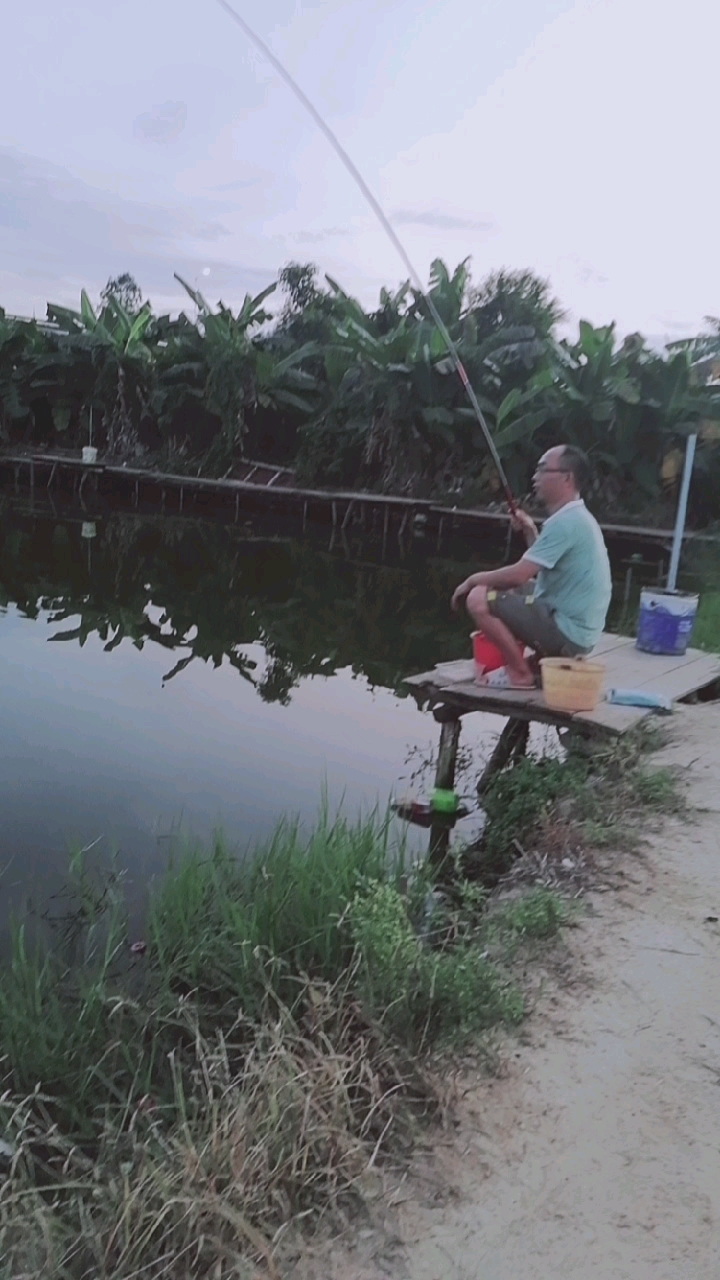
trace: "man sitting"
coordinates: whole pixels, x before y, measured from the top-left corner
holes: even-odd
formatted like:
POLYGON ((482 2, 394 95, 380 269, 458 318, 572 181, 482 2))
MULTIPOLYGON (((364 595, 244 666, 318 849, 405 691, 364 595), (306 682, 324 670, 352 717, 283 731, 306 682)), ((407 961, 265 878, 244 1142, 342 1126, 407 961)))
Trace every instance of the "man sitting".
POLYGON ((600 527, 585 505, 581 493, 591 476, 588 458, 574 446, 562 445, 549 449, 539 461, 533 479, 534 492, 550 513, 539 534, 530 515, 520 510, 512 520, 514 529, 523 532, 528 548, 520 560, 509 566, 472 575, 457 587, 450 602, 456 611, 463 599, 474 624, 503 654, 504 666, 489 674, 482 683, 503 688, 530 688, 535 684, 535 674, 523 655, 525 645, 541 657, 560 656, 573 657, 590 652, 602 634, 612 589, 608 556, 600 527))

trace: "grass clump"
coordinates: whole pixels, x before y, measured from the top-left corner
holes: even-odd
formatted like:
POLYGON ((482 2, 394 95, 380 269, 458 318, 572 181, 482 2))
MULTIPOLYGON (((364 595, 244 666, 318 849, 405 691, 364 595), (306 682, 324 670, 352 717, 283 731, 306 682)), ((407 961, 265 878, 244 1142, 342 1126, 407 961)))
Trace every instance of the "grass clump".
POLYGON ((520 759, 508 770, 497 775, 483 796, 486 824, 482 839, 483 863, 488 873, 501 874, 522 851, 524 844, 550 818, 560 798, 578 795, 586 776, 586 764, 581 761, 564 761, 553 758, 528 756, 520 759))
POLYGON ((150 895, 145 940, 131 947, 120 881, 98 883, 82 860, 72 867, 73 894, 52 946, 30 941, 24 924, 13 932, 11 959, 0 976, 0 1041, 2 1045, 0 1119, 0 1255, 9 1275, 126 1280, 136 1277, 244 1276, 248 1259, 260 1259, 273 1275, 273 1238, 292 1217, 332 1213, 357 1192, 374 1161, 408 1149, 419 1117, 437 1107, 441 1088, 423 1065, 422 1052, 443 1040, 522 1015, 522 999, 484 950, 482 931, 449 929, 423 941, 421 923, 430 882, 389 846, 388 825, 375 817, 356 824, 323 816, 309 836, 287 822, 251 859, 236 862, 219 841, 206 857, 198 849, 178 858, 150 895))
POLYGON ((711 652, 720 652, 720 591, 712 590, 703 593, 700 597, 697 614, 692 633, 691 642, 693 646, 711 652))
POLYGON ((138 1275, 192 1280, 199 1275, 256 1277, 256 1270, 245 1270, 251 1258, 264 1260, 269 1274, 277 1276, 271 1243, 278 1227, 294 1216, 331 1208, 363 1180, 372 1154, 410 1136, 407 1111, 396 1103, 397 1095, 428 1105, 429 1083, 395 1047, 386 1045, 359 1014, 347 986, 314 985, 293 1012, 272 1002, 264 1019, 251 1029, 241 1023, 206 1041, 199 1032, 194 1009, 177 1006, 176 1028, 182 1027, 187 1043, 169 1058, 168 1071, 174 1082, 172 1113, 151 1096, 107 1100, 91 1144, 81 1144, 48 1118, 54 1099, 42 1093, 2 1105, 3 1130, 15 1151, 0 1197, 0 1255, 14 1280, 33 1275, 127 1280, 138 1275))
POLYGON ((529 891, 516 900, 502 904, 493 911, 491 919, 494 926, 516 938, 544 940, 554 938, 568 918, 568 906, 559 895, 543 886, 539 886, 529 891))
POLYGON ((361 960, 361 990, 367 1003, 382 1022, 405 1042, 417 1046, 450 1036, 456 1038, 501 1022, 516 1022, 522 1017, 523 1007, 521 995, 489 961, 476 936, 460 937, 453 946, 432 950, 424 947, 411 923, 403 897, 390 884, 376 884, 354 901, 350 917, 361 960))
POLYGON ((671 769, 654 767, 648 761, 648 755, 661 745, 661 732, 654 723, 640 724, 636 731, 626 734, 606 745, 597 746, 584 762, 584 778, 582 786, 574 791, 566 806, 567 815, 577 826, 588 842, 601 846, 622 843, 631 846, 636 842, 639 831, 644 824, 665 814, 681 812, 684 806, 677 779, 671 769))
POLYGON ((590 744, 581 739, 569 739, 565 758, 527 756, 496 777, 482 798, 487 817, 484 832, 468 866, 491 882, 502 877, 529 848, 559 849, 571 834, 582 844, 599 846, 635 840, 640 826, 649 818, 683 809, 676 778, 670 769, 651 767, 647 755, 659 745, 657 728, 650 723, 607 744, 590 744))
POLYGON ((362 883, 400 879, 405 870, 402 851, 390 851, 387 822, 376 817, 354 824, 339 816, 334 822, 323 812, 315 829, 305 836, 297 823, 281 822, 270 841, 243 863, 233 858, 218 840, 209 858, 198 850, 179 858, 152 892, 148 915, 148 942, 163 985, 170 992, 195 992, 214 1017, 224 1004, 241 1002, 245 1013, 254 1017, 263 1001, 268 982, 290 1000, 297 974, 307 974, 333 981, 351 962, 353 941, 346 917, 347 908, 362 883))

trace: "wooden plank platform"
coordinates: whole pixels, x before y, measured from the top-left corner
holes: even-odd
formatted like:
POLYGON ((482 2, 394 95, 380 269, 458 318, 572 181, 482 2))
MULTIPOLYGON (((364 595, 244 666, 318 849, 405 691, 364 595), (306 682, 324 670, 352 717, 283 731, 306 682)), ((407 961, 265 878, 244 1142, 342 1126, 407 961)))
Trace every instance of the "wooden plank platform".
MULTIPOLYGON (((518 691, 487 689, 475 682, 473 660, 460 660, 455 662, 439 664, 431 671, 408 677, 404 681, 421 705, 433 708, 444 705, 463 714, 480 711, 560 726, 576 725, 588 734, 622 734, 653 712, 650 708, 618 706, 601 701, 594 711, 571 714, 548 708, 541 690, 518 691)), ((589 658, 599 660, 606 668, 604 687, 633 688, 664 695, 673 699, 685 698, 720 680, 720 658, 691 648, 681 657, 645 654, 636 649, 634 639, 605 633, 589 658)))

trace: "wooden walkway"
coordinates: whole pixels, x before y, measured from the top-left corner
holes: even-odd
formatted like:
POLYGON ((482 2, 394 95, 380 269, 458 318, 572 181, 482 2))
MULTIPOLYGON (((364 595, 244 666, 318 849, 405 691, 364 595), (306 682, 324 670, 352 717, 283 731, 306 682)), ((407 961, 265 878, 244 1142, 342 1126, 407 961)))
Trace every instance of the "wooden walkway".
MULTIPOLYGON (((623 733, 654 712, 647 708, 617 706, 601 700, 593 712, 569 713, 554 711, 546 705, 542 690, 504 691, 484 688, 474 681, 474 665, 471 659, 440 664, 431 671, 408 677, 405 681, 420 705, 434 709, 443 707, 460 715, 475 711, 488 712, 519 720, 536 721, 562 727, 573 725, 587 735, 623 733)), ((647 654, 637 650, 633 639, 605 633, 589 658, 602 662, 606 669, 604 687, 635 689, 661 694, 675 700, 686 698, 720 680, 720 658, 691 648, 681 657, 647 654)))
MULTIPOLYGON (((501 539, 508 533, 509 517, 505 511, 451 507, 426 499, 359 491, 299 488, 290 469, 252 461, 235 464, 240 476, 220 478, 163 473, 99 459, 95 464, 84 464, 78 454, 15 450, 0 453, 0 479, 3 472, 12 474, 16 488, 22 479, 34 493, 36 487, 50 490, 65 478, 77 491, 81 502, 89 481, 94 491, 116 498, 128 497, 137 510, 141 500, 179 511, 204 499, 232 509, 237 521, 242 507, 257 506, 301 513, 304 525, 308 518, 331 519, 333 527, 343 530, 353 525, 380 525, 386 538, 391 527, 399 538, 415 529, 436 533, 439 541, 444 532, 455 532, 464 536, 501 539)), ((645 546, 656 554, 664 581, 663 560, 672 541, 672 530, 603 522, 601 526, 608 545, 618 554, 645 546)), ((685 531, 686 542, 717 543, 717 535, 685 531)))

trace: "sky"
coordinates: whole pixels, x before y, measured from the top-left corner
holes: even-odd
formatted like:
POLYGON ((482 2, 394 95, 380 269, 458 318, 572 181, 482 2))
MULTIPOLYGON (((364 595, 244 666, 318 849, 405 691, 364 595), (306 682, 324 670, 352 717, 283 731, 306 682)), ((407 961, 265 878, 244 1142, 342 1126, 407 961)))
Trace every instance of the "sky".
MULTIPOLYGON (((617 324, 619 335, 639 330, 656 342, 696 333, 707 314, 720 315, 720 262, 715 165, 720 4, 711 0, 522 0, 265 0, 263 7, 235 1, 322 113, 380 200, 423 279, 436 256, 452 267, 468 256, 475 283, 496 267, 529 268, 549 280, 574 329, 579 319, 617 324)), ((257 293, 290 261, 313 262, 368 305, 407 274, 395 250, 317 126, 215 0, 65 0, 26 0, 3 15, 3 74, 0 80, 0 304, 11 314, 44 316, 47 301, 77 307, 82 286, 96 299, 109 276, 130 270, 157 311, 176 312, 188 302, 174 272, 215 300, 237 307, 246 292, 257 293)))

